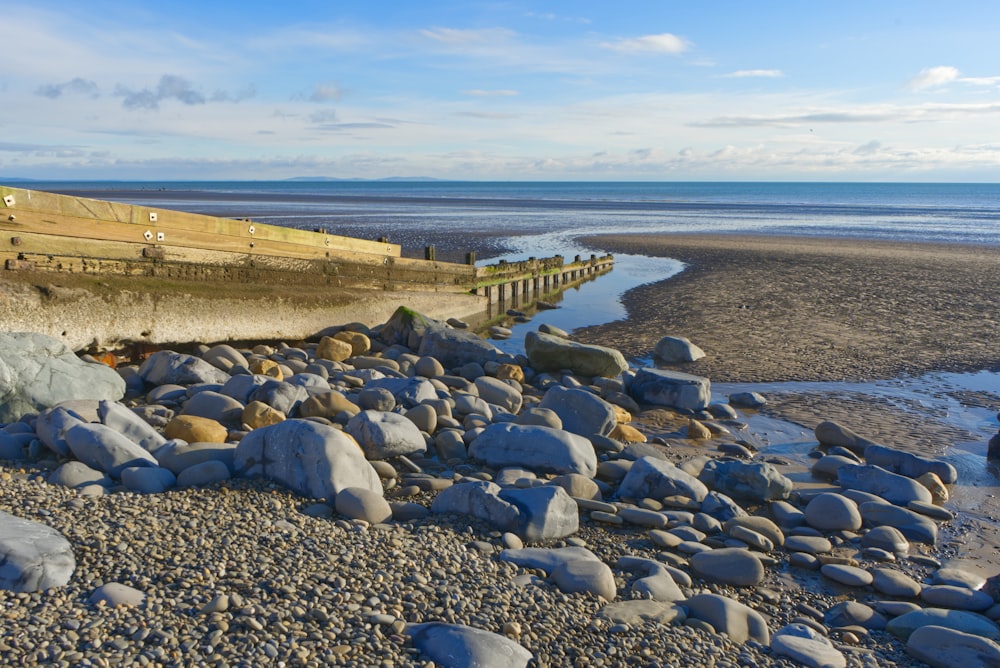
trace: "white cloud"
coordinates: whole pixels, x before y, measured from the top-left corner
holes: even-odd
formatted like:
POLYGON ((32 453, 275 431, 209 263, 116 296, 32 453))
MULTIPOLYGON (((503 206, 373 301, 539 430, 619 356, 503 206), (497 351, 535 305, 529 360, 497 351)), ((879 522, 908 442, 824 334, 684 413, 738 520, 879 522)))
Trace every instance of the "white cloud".
POLYGON ((753 69, 751 70, 739 70, 726 74, 720 76, 727 78, 780 78, 785 76, 781 70, 775 69, 753 69))
POLYGON ((936 66, 938 67, 926 68, 908 82, 908 87, 913 90, 917 91, 940 86, 950 83, 958 79, 960 74, 957 68, 949 66, 936 66))
POLYGON ((464 95, 480 97, 506 97, 519 95, 519 91, 510 89, 484 90, 486 89, 471 89, 463 91, 464 95))
POLYGON ((678 54, 682 53, 690 48, 690 43, 682 38, 670 33, 662 33, 618 40, 614 42, 604 42, 599 45, 603 48, 625 53, 661 53, 678 54))
POLYGON ((429 39, 445 44, 455 46, 493 44, 509 40, 514 35, 513 31, 501 28, 479 29, 434 28, 420 30, 420 34, 429 39))

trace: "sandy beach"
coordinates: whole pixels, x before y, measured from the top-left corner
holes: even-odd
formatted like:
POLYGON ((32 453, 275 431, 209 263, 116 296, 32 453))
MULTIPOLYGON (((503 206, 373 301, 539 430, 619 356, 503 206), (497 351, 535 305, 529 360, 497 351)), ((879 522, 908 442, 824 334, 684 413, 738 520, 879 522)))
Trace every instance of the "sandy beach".
POLYGON ((794 380, 868 380, 918 374, 934 370, 966 371, 1000 367, 1000 349, 996 345, 1000 322, 995 303, 1000 292, 1000 247, 892 243, 884 241, 790 237, 709 235, 615 235, 588 236, 582 241, 603 251, 675 258, 689 265, 684 272, 668 281, 639 287, 623 297, 630 318, 577 332, 579 340, 615 345, 630 357, 648 357, 658 339, 667 334, 687 337, 707 352, 706 358, 690 365, 689 371, 727 382, 764 382, 794 380))

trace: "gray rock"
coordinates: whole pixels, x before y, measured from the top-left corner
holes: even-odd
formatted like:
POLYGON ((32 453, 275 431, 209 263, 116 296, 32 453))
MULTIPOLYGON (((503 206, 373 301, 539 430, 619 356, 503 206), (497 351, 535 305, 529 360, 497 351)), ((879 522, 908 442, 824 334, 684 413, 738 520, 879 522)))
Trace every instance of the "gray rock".
POLYGON ((993 598, 985 592, 973 590, 963 586, 947 585, 931 585, 923 588, 920 594, 920 598, 933 607, 967 610, 978 612, 983 612, 994 605, 993 598))
POLYGON ((743 643, 752 639, 764 645, 770 644, 770 636, 765 619, 761 614, 749 607, 735 600, 715 594, 699 594, 683 602, 688 610, 688 618, 701 620, 711 625, 717 632, 727 634, 731 640, 737 643, 743 643))
POLYGON ((26 414, 40 412, 67 400, 82 399, 118 401, 125 395, 125 381, 112 369, 106 365, 82 361, 62 342, 42 334, 0 332, 0 424, 17 421, 26 414))
POLYGON ((107 474, 92 468, 80 461, 68 461, 60 466, 47 477, 48 484, 57 484, 72 488, 77 488, 92 484, 96 484, 106 487, 112 486, 112 479, 107 474))
POLYGON ((770 644, 771 652, 776 656, 785 656, 809 668, 845 668, 847 664, 846 657, 831 644, 830 640, 808 625, 800 623, 793 623, 782 628, 773 634, 770 644))
POLYGON ((121 434, 141 447, 148 452, 153 453, 166 443, 166 439, 149 424, 133 411, 122 404, 117 402, 101 401, 98 408, 98 412, 101 422, 106 426, 121 434))
POLYGON ((639 600, 616 601, 603 606, 596 616, 618 623, 628 624, 632 626, 640 626, 647 621, 662 625, 681 623, 686 619, 686 612, 682 606, 653 600, 637 599, 639 600))
POLYGON ((549 575, 554 584, 564 593, 590 593, 600 597, 607 601, 612 601, 616 598, 617 590, 614 574, 608 566, 602 562, 595 560, 570 560, 556 567, 549 575))
POLYGON ((469 446, 469 456, 494 467, 521 466, 532 470, 559 473, 577 473, 593 478, 597 469, 596 453, 587 439, 567 431, 537 426, 525 426, 509 423, 490 424, 469 446))
POLYGON ((543 426, 558 429, 563 429, 562 422, 558 415, 550 409, 537 407, 525 408, 520 412, 515 420, 516 424, 543 426))
POLYGON ((418 355, 434 357, 446 368, 458 367, 468 363, 474 363, 483 364, 497 359, 499 352, 496 347, 472 332, 440 326, 433 326, 425 332, 418 349, 418 355))
POLYGON ((155 456, 160 466, 168 469, 176 475, 180 475, 187 468, 210 461, 217 461, 222 463, 231 471, 234 467, 234 458, 237 445, 230 443, 188 443, 177 440, 170 440, 164 446, 156 451, 155 456))
POLYGON ((151 454, 138 445, 117 432, 101 424, 82 423, 69 428, 65 433, 65 439, 72 453, 77 459, 91 467, 104 472, 114 478, 119 478, 122 469, 133 466, 157 466, 157 461, 151 454))
POLYGON ((223 462, 216 460, 210 460, 188 466, 177 475, 177 486, 182 488, 193 487, 201 487, 230 479, 232 475, 230 468, 223 462))
POLYGON ((867 463, 878 466, 890 471, 907 477, 916 479, 929 472, 934 473, 946 484, 954 484, 958 478, 957 471, 954 466, 947 462, 923 457, 910 453, 879 445, 871 445, 865 449, 864 455, 867 463))
POLYGON ((525 668, 534 656, 529 651, 515 641, 500 635, 467 626, 434 622, 421 624, 408 624, 405 631, 412 639, 413 645, 436 664, 445 668, 525 668))
POLYGON ((111 607, 123 606, 128 607, 136 607, 142 605, 146 598, 145 593, 130 586, 115 582, 111 582, 102 585, 93 591, 88 600, 93 606, 102 604, 111 607))
POLYGON ((767 404, 766 398, 762 395, 756 392, 738 392, 729 395, 728 400, 731 406, 755 409, 762 407, 767 404))
POLYGON ((380 387, 365 387, 357 396, 358 406, 363 410, 392 411, 396 405, 396 400, 394 395, 388 388, 380 387))
POLYGON ((705 352, 685 337, 669 336, 664 336, 655 344, 654 351, 654 355, 664 362, 671 363, 683 363, 692 362, 705 357, 705 352))
POLYGON ((866 492, 877 495, 894 504, 904 506, 909 502, 914 500, 929 503, 933 502, 930 491, 916 480, 899 475, 873 465, 843 465, 838 470, 838 482, 843 488, 866 492))
POLYGON ((205 361, 228 374, 234 367, 247 366, 247 358, 241 353, 233 347, 227 344, 218 344, 203 353, 201 357, 205 361))
MULTIPOLYGON (((224 384, 231 376, 198 357, 166 350, 162 350, 155 353, 145 360, 139 369, 139 374, 145 383, 152 385, 163 385, 167 384, 187 386, 205 383, 210 384, 224 384)), ((116 397, 112 400, 120 399, 116 397)))
POLYGON ((885 629, 900 639, 907 640, 913 632, 922 627, 931 625, 943 627, 986 638, 995 641, 1000 640, 1000 628, 997 624, 986 617, 974 612, 937 608, 925 608, 906 613, 888 621, 885 629))
MULTIPOLYGON (((261 385, 274 379, 264 375, 247 375, 241 374, 230 377, 222 386, 219 390, 220 393, 233 398, 245 405, 251 401, 250 397, 261 385)), ((147 395, 147 400, 151 402, 160 403, 152 397, 154 390, 147 395)))
POLYGON ((121 471, 122 484, 129 490, 147 494, 156 494, 161 493, 175 486, 177 478, 170 470, 157 466, 149 467, 127 467, 121 471))
POLYGON ((829 447, 838 446, 844 447, 855 453, 862 454, 869 445, 875 445, 875 443, 860 436, 848 428, 832 421, 823 421, 814 428, 814 435, 821 445, 829 447))
POLYGON ((379 338, 388 345, 402 345, 414 349, 418 348, 421 340, 428 328, 441 323, 406 307, 400 306, 383 326, 379 332, 379 338))
POLYGON ((429 434, 433 434, 437 428, 438 414, 434 407, 427 404, 422 404, 406 410, 404 416, 416 426, 419 431, 429 434))
POLYGON ((805 509, 806 522, 811 526, 822 531, 836 531, 841 530, 856 531, 862 527, 862 519, 856 503, 843 495, 832 493, 823 493, 817 495, 810 500, 805 509))
POLYGON ((619 351, 602 346, 582 344, 549 334, 538 332, 528 332, 525 337, 525 350, 531 366, 538 371, 557 371, 565 369, 582 376, 599 376, 612 378, 617 376, 628 368, 627 362, 619 351))
POLYGON ((821 573, 827 577, 846 586, 857 587, 869 586, 873 581, 873 575, 865 570, 860 568, 844 564, 828 563, 821 566, 821 573))
POLYGON ((785 549, 789 552, 801 552, 811 554, 818 554, 832 551, 832 543, 828 539, 821 536, 793 535, 788 535, 785 540, 785 549))
POLYGON ((518 413, 521 408, 523 399, 520 391, 509 383, 489 376, 482 376, 475 379, 475 385, 481 398, 491 404, 498 405, 512 413, 518 413))
POLYGON ((762 563, 751 551, 737 548, 722 548, 697 553, 691 557, 690 564, 695 574, 707 581, 720 584, 727 584, 737 586, 754 586, 760 583, 765 575, 765 571, 762 563))
POLYGON ((76 564, 71 544, 57 531, 46 525, 28 520, 0 511, 0 589, 16 592, 33 592, 66 585, 74 572, 76 564))
POLYGON ((758 502, 785 499, 789 497, 793 486, 792 482, 769 463, 759 462, 748 463, 735 461, 709 460, 697 478, 709 488, 733 497, 758 502))
POLYGON ((630 394, 640 403, 671 407, 694 412, 701 411, 707 407, 711 399, 710 382, 708 378, 679 372, 649 368, 643 368, 638 371, 630 386, 630 394))
POLYGON ((437 392, 433 384, 424 378, 416 377, 408 378, 381 378, 368 382, 365 386, 365 390, 372 389, 385 389, 391 392, 397 404, 406 408, 411 408, 426 401, 438 398, 437 392))
POLYGON ((701 503, 709 493, 707 487, 697 479, 669 462, 651 457, 640 457, 631 467, 618 487, 618 495, 623 498, 640 499, 647 498, 660 499, 670 496, 683 496, 701 503))
POLYGON ((713 517, 721 522, 726 522, 732 519, 747 516, 747 512, 734 500, 726 495, 716 491, 710 491, 702 501, 700 507, 699 512, 713 517))
POLYGON ((534 541, 542 541, 561 538, 577 532, 579 519, 576 503, 560 487, 539 487, 528 489, 513 489, 503 490, 493 482, 477 481, 452 486, 440 492, 431 505, 432 513, 452 513, 468 515, 484 520, 500 530, 513 532, 523 539, 534 541))
POLYGON ((848 626, 860 626, 870 630, 883 630, 887 624, 884 616, 869 606, 855 601, 841 601, 826 611, 823 622, 826 626, 832 628, 848 626))
POLYGON ((386 522, 392 518, 392 509, 381 493, 376 492, 366 488, 349 487, 337 493, 335 500, 335 507, 338 513, 352 519, 360 519, 373 524, 386 522))
POLYGON ((622 570, 643 575, 632 584, 632 591, 640 597, 656 601, 667 602, 679 601, 683 599, 684 595, 670 573, 664 565, 652 559, 629 556, 621 556, 615 565, 622 570))
MULTIPOLYGON (((231 397, 221 393, 212 391, 204 391, 196 394, 184 403, 178 415, 192 415, 212 419, 232 427, 240 427, 242 420, 242 414, 245 407, 243 403, 231 397)), ((264 384, 251 395, 256 396, 264 384)))
POLYGON ((856 465, 858 462, 854 459, 841 455, 828 454, 823 456, 815 462, 811 468, 811 473, 814 477, 824 479, 837 479, 839 470, 842 466, 849 465, 856 465))
POLYGON ((79 415, 62 406, 55 406, 40 413, 35 424, 36 434, 40 441, 53 452, 61 457, 67 457, 71 455, 69 446, 65 439, 65 432, 70 428, 79 424, 86 424, 87 421, 82 419, 79 415))
POLYGON ((364 453, 353 440, 334 428, 307 420, 293 419, 274 425, 253 430, 240 441, 235 452, 234 467, 239 474, 252 477, 266 477, 285 485, 297 493, 313 498, 335 498, 338 491, 351 487, 362 487, 381 493, 382 488, 376 472, 365 458, 364 453))
POLYGON ((937 526, 933 520, 912 511, 888 503, 872 502, 860 503, 859 508, 864 523, 875 526, 890 526, 896 528, 909 540, 935 545, 937 536, 937 526))
POLYGON ((584 436, 589 436, 593 434, 608 435, 617 424, 614 407, 596 395, 581 389, 569 389, 559 386, 554 386, 545 392, 539 407, 553 410, 559 417, 565 430, 584 436))
MULTIPOLYGON (((309 393, 305 388, 282 381, 271 379, 261 384, 251 392, 248 403, 259 401, 290 417, 296 415, 299 406, 309 398, 309 393)), ((237 423, 241 420, 242 410, 240 407, 240 415, 236 416, 237 423)))
POLYGON ((758 516, 746 516, 744 517, 737 517, 730 519, 724 523, 723 528, 727 535, 733 535, 733 531, 738 527, 746 528, 764 537, 775 547, 780 547, 784 545, 785 539, 784 532, 772 521, 766 517, 758 516))
POLYGON ((928 625, 915 629, 907 639, 906 650, 910 655, 934 668, 952 668, 956 666, 963 666, 968 668, 977 667, 1000 666, 1000 644, 987 638, 953 629, 934 625, 928 625))
POLYGON ((376 411, 362 411, 347 422, 346 431, 358 442, 368 459, 375 460, 426 452, 426 441, 414 423, 401 414, 376 411))
POLYGON ((904 573, 895 569, 881 567, 871 569, 873 580, 872 585, 875 590, 886 595, 900 597, 915 597, 920 594, 922 586, 904 573))

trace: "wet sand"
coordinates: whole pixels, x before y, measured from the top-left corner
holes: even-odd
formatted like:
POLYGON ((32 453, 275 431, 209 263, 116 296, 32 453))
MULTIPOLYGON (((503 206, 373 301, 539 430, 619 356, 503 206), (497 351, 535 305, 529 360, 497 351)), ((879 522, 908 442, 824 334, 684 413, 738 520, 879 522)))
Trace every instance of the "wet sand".
POLYGON ((918 374, 934 370, 962 371, 1000 368, 1000 308, 1000 247, 941 245, 819 238, 711 235, 620 235, 587 236, 581 241, 603 251, 675 258, 689 265, 683 273, 669 280, 636 288, 623 297, 629 319, 580 330, 574 334, 579 340, 614 345, 629 357, 649 357, 658 338, 668 334, 688 337, 708 354, 686 370, 723 382, 764 382, 798 380, 868 380, 918 374))

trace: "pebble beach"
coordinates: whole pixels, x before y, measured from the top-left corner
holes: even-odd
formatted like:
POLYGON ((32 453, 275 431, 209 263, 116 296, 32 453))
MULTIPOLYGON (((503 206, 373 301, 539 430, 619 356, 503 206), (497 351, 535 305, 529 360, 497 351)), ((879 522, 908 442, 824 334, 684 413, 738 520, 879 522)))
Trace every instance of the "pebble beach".
MULTIPOLYGON (((0 510, 52 527, 71 544, 76 567, 64 586, 24 592, 0 590, 5 622, 0 651, 9 665, 455 666, 413 625, 437 623, 487 631, 495 649, 487 666, 526 665, 509 642, 522 647, 537 666, 922 666, 896 619, 925 608, 975 615, 958 633, 990 666, 1000 603, 990 598, 1000 554, 990 507, 978 519, 949 510, 948 493, 924 480, 915 521, 937 536, 929 542, 901 533, 907 522, 877 522, 871 492, 836 484, 836 465, 861 466, 867 439, 933 461, 947 450, 908 440, 904 420, 891 412, 834 401, 797 403, 792 397, 705 414, 636 399, 620 381, 578 371, 541 371, 529 354, 465 364, 430 364, 419 347, 381 339, 381 328, 332 326, 327 334, 369 344, 334 360, 320 341, 270 342, 224 355, 210 344, 196 349, 200 361, 229 356, 227 375, 259 375, 284 382, 325 369, 323 390, 354 404, 303 417, 277 399, 264 403, 283 420, 305 419, 353 434, 350 419, 361 409, 427 420, 420 403, 435 407, 431 423, 419 422, 422 444, 403 454, 369 457, 392 515, 366 516, 329 498, 311 498, 270 477, 238 475, 144 494, 117 479, 70 487, 51 480, 67 459, 24 439, 27 457, 5 461, 0 469, 0 510), (568 431, 573 414, 539 414, 554 386, 597 398, 613 412, 615 427, 589 434, 594 471, 575 474, 476 458, 473 443, 494 425, 546 418, 546 428, 568 431), (434 505, 447 492, 487 481, 518 490, 558 486, 574 501, 575 531, 535 541, 484 516, 434 505), (739 496, 720 482, 706 490, 634 496, 621 487, 638 464, 680 470, 701 481, 709 461, 767 465, 768 480, 787 489, 739 496), (766 412, 801 424, 817 442, 810 462, 770 456, 747 426, 753 416, 766 412), (435 388, 433 400, 361 396, 381 376, 422 380, 435 388), (496 410, 495 385, 486 376, 516 390, 517 410, 496 410), (545 560, 569 547, 592 555, 548 569, 545 560), (820 495, 839 511, 807 510, 820 495), (816 516, 840 513, 845 523, 825 525, 816 516), (847 428, 822 444, 831 422, 847 428), (790 635, 808 643, 775 640, 790 635)), ((702 359, 664 366, 717 381, 819 380, 888 377, 907 372, 995 368, 995 318, 988 306, 999 292, 996 250, 908 247, 887 254, 869 244, 659 236, 588 238, 587 243, 616 253, 635 250, 681 259, 690 267, 676 279, 631 291, 625 298, 629 320, 576 332, 572 339, 637 358, 649 357, 662 335, 686 336, 707 352, 702 359)), ((123 364, 129 391, 121 403, 161 435, 201 392, 220 393, 247 409, 251 401, 224 393, 222 382, 160 383, 123 364)), ((234 446, 271 423, 228 422, 217 408, 187 411, 225 426, 221 441, 234 446)), ((976 397, 997 410, 997 394, 976 397)), ((942 640, 924 631, 926 647, 942 640)))

